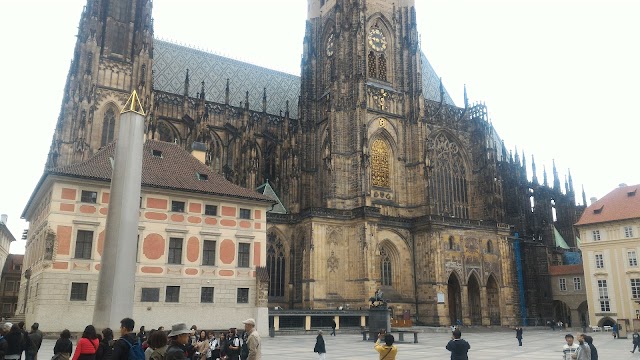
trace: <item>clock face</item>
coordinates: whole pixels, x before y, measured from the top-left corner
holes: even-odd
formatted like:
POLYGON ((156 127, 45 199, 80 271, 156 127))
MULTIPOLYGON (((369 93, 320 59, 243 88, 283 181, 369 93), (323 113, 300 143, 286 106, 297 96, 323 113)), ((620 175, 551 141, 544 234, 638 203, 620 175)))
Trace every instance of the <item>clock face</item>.
POLYGON ((335 48, 334 39, 334 34, 331 34, 327 42, 326 51, 327 56, 331 57, 332 56, 333 56, 335 48))
POLYGON ((368 42, 371 48, 376 51, 381 52, 386 50, 387 46, 387 41, 384 35, 381 30, 377 28, 373 28, 370 32, 368 36, 368 42))

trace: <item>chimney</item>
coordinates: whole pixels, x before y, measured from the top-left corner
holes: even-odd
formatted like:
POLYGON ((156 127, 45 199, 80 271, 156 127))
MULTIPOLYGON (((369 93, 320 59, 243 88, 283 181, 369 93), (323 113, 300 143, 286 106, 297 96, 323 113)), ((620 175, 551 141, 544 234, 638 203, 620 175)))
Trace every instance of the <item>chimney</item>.
POLYGON ((195 157, 197 159, 204 164, 206 163, 206 146, 204 143, 198 142, 193 142, 192 145, 191 155, 195 157))
POLYGON ((0 224, 5 224, 6 226, 8 218, 7 214, 4 214, 0 215, 0 224))
POLYGON ((595 203, 598 199, 595 197, 591 197, 590 199, 591 205, 595 203))
POLYGON ((627 187, 627 184, 625 183, 620 183, 619 186, 619 188, 622 188, 627 187))

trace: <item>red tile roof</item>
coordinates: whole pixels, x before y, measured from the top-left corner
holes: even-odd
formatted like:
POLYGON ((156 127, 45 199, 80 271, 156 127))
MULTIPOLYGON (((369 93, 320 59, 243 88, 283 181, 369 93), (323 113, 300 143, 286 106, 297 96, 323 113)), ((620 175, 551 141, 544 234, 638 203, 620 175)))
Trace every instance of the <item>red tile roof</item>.
POLYGON ((636 218, 640 218, 640 183, 639 185, 625 186, 618 187, 585 209, 582 216, 575 225, 583 225, 606 222, 630 219, 636 218))
POLYGON ((550 265, 548 268, 550 275, 576 275, 584 273, 583 265, 581 264, 579 265, 550 265))
MULTIPOLYGON (((154 140, 147 140, 144 145, 142 176, 142 186, 165 189, 179 190, 189 192, 222 196, 273 203, 272 199, 255 191, 235 185, 228 181, 222 176, 214 172, 208 167, 178 145, 154 140), (198 180, 198 174, 203 174, 207 176, 208 180, 198 180), (161 151, 161 157, 153 156, 153 151, 161 151)), ((45 174, 65 176, 98 180, 110 181, 112 172, 111 158, 114 158, 115 148, 115 142, 104 147, 92 157, 83 162, 63 167, 45 170, 45 174)))

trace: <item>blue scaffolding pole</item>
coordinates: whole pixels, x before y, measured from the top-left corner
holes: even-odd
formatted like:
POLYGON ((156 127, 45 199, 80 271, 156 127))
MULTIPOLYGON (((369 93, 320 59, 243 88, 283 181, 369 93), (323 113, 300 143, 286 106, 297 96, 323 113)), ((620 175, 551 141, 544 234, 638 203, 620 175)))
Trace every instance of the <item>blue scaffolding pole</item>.
POLYGON ((523 326, 527 326, 527 312, 525 300, 525 295, 523 273, 522 259, 521 254, 521 250, 519 234, 517 232, 514 234, 515 240, 514 246, 515 254, 515 258, 519 290, 520 308, 522 324, 523 326))

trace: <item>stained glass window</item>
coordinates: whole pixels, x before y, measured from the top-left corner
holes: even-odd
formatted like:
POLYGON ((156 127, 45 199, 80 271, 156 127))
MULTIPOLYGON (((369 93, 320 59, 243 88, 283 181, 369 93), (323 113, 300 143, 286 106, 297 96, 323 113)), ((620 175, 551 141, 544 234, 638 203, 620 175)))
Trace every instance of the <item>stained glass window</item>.
POLYGON ((101 146, 104 146, 110 143, 114 140, 115 122, 115 112, 113 108, 109 108, 106 112, 103 121, 103 128, 102 133, 101 146))

